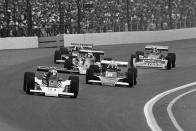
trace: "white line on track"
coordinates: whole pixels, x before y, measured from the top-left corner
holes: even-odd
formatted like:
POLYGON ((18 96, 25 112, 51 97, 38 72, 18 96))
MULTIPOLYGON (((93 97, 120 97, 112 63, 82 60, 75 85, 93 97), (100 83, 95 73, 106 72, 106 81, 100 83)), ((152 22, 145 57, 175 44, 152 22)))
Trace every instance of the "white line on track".
POLYGON ((180 95, 173 99, 169 104, 167 108, 167 111, 172 122, 175 127, 178 131, 184 131, 176 120, 173 114, 172 109, 173 105, 180 99, 186 95, 187 95, 195 91, 196 91, 196 89, 192 89, 194 90, 191 90, 180 95))
POLYGON ((154 131, 162 131, 162 130, 158 124, 155 118, 152 110, 155 103, 167 95, 177 91, 180 90, 190 87, 194 85, 196 85, 196 82, 194 82, 189 84, 188 84, 172 89, 159 94, 152 98, 145 104, 144 109, 144 114, 146 118, 147 123, 151 130, 154 131))

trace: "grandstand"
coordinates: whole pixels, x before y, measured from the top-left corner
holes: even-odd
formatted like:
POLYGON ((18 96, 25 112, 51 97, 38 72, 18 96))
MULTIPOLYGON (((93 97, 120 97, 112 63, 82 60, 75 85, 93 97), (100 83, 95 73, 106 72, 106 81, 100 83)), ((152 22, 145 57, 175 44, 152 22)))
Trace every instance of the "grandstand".
POLYGON ((16 0, 0 0, 0 37, 15 36, 55 36, 62 33, 68 33, 72 34, 77 33, 121 32, 124 31, 135 31, 158 30, 185 28, 196 27, 196 2, 193 0, 155 0, 151 1, 147 0, 83 0, 16 0))

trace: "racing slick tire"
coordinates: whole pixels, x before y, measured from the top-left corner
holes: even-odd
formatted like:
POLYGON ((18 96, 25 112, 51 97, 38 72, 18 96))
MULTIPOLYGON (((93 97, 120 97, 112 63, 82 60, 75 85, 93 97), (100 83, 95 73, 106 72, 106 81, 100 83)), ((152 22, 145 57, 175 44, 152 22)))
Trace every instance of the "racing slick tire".
POLYGON ((137 83, 137 77, 138 73, 137 68, 133 68, 134 74, 134 85, 138 84, 137 83))
POLYGON ((132 67, 128 68, 128 69, 126 81, 129 85, 127 86, 129 87, 133 87, 134 83, 134 69, 135 68, 132 67))
POLYGON ((172 67, 172 60, 171 56, 167 56, 166 59, 167 61, 168 59, 167 68, 169 71, 172 67))
POLYGON ((63 54, 69 54, 69 53, 68 49, 64 47, 60 47, 60 53, 63 54))
POLYGON ((70 55, 68 59, 65 59, 64 68, 67 68, 68 70, 72 70, 71 69, 73 65, 72 61, 73 57, 70 55))
POLYGON ((54 54, 54 63, 57 64, 59 63, 57 62, 56 61, 56 60, 60 60, 61 59, 61 55, 60 51, 56 50, 54 54))
POLYGON ((136 58, 136 55, 134 54, 132 54, 130 60, 130 66, 133 67, 134 67, 134 65, 133 62, 134 64, 133 59, 136 58))
POLYGON ((70 93, 74 93, 74 95, 70 97, 73 98, 77 98, 79 90, 79 77, 77 76, 69 76, 69 80, 71 80, 70 87, 70 93))
POLYGON ((172 60, 172 68, 175 68, 176 66, 175 62, 176 64, 176 54, 174 53, 168 53, 168 56, 170 56, 172 60))
POLYGON ((97 79, 95 78, 94 78, 93 74, 96 73, 100 73, 100 70, 98 65, 92 65, 87 69, 86 76, 86 84, 91 84, 91 83, 87 81, 92 80, 97 79))
POLYGON ((25 72, 25 73, 24 77, 25 75, 24 81, 25 79, 24 84, 26 85, 24 85, 26 90, 26 94, 30 94, 30 95, 34 93, 30 92, 30 89, 34 89, 35 79, 35 73, 31 72, 25 72))

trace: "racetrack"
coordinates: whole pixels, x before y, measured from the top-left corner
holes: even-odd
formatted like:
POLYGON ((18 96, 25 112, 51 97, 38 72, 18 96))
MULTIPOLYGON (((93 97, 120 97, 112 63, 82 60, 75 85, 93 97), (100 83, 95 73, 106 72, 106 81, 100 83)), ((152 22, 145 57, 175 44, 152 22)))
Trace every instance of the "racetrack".
MULTIPOLYGON (((143 111, 144 104, 151 98, 157 94, 170 89, 195 81, 196 71, 196 40, 182 40, 184 41, 164 42, 158 44, 163 45, 169 45, 171 48, 171 52, 175 52, 177 55, 177 68, 170 70, 157 70, 149 69, 151 70, 139 69, 138 80, 138 85, 133 88, 121 88, 93 85, 85 85, 85 76, 80 76, 80 90, 78 99, 48 97, 27 95, 22 91, 23 85, 23 76, 25 71, 35 71, 37 65, 53 65, 53 60, 54 48, 53 48, 18 50, 12 50, 0 51, 0 72, 1 83, 0 86, 1 89, 0 94, 0 128, 4 130, 4 131, 9 130, 19 131, 23 130, 28 131, 44 131, 42 130, 52 131, 56 130, 83 131, 89 130, 98 131, 128 131, 126 130, 135 131, 150 131, 145 119, 143 111)), ((117 60, 123 60, 128 61, 130 57, 130 54, 138 50, 142 50, 145 44, 136 44, 130 45, 126 44, 124 45, 102 46, 97 46, 96 48, 101 49, 105 51, 105 57, 111 57, 117 60)), ((170 122, 162 123, 169 118, 164 116, 165 112, 161 108, 165 105, 164 101, 159 103, 154 107, 155 115, 163 128, 173 125, 168 123, 170 122)), ((179 118, 185 117, 187 112, 191 117, 190 112, 179 110, 175 110, 179 118)), ((62 77, 68 78, 69 74, 68 74, 62 77)))

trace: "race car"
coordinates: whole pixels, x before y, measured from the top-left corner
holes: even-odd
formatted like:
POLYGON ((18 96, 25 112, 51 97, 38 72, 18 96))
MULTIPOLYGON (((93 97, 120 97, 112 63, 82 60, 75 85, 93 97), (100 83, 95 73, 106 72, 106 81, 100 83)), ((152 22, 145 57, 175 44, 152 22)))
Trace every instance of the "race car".
POLYGON ((80 55, 82 53, 89 53, 89 52, 93 53, 94 56, 96 61, 100 61, 100 54, 104 54, 104 51, 95 50, 93 49, 93 45, 91 44, 86 44, 74 43, 70 43, 72 44, 68 47, 60 47, 60 49, 55 51, 54 58, 54 62, 55 64, 64 63, 64 60, 69 58, 69 56, 76 56, 76 57, 80 55))
POLYGON ((131 67, 128 68, 127 72, 121 72, 121 68, 119 67, 126 67, 128 66, 128 62, 119 61, 111 60, 102 60, 100 66, 96 65, 91 65, 89 69, 87 69, 86 76, 86 84, 90 84, 95 83, 103 85, 114 86, 123 86, 132 87, 137 84, 137 68, 131 67))
POLYGON ((168 51, 169 49, 169 47, 167 46, 162 46, 150 45, 146 45, 145 47, 145 51, 137 51, 136 53, 131 55, 130 65, 133 67, 142 68, 151 68, 166 69, 170 70, 171 68, 175 68, 176 64, 176 54, 174 53, 168 53, 164 55, 163 51, 168 51))
POLYGON ((77 98, 79 90, 79 77, 77 76, 70 76, 68 80, 63 80, 63 79, 59 77, 59 73, 65 73, 64 68, 49 67, 43 66, 38 66, 37 71, 39 71, 48 72, 44 74, 41 78, 36 77, 34 72, 25 72, 24 75, 24 82, 23 89, 26 94, 38 94, 48 96, 53 96, 58 97, 69 96, 72 98, 77 98))

